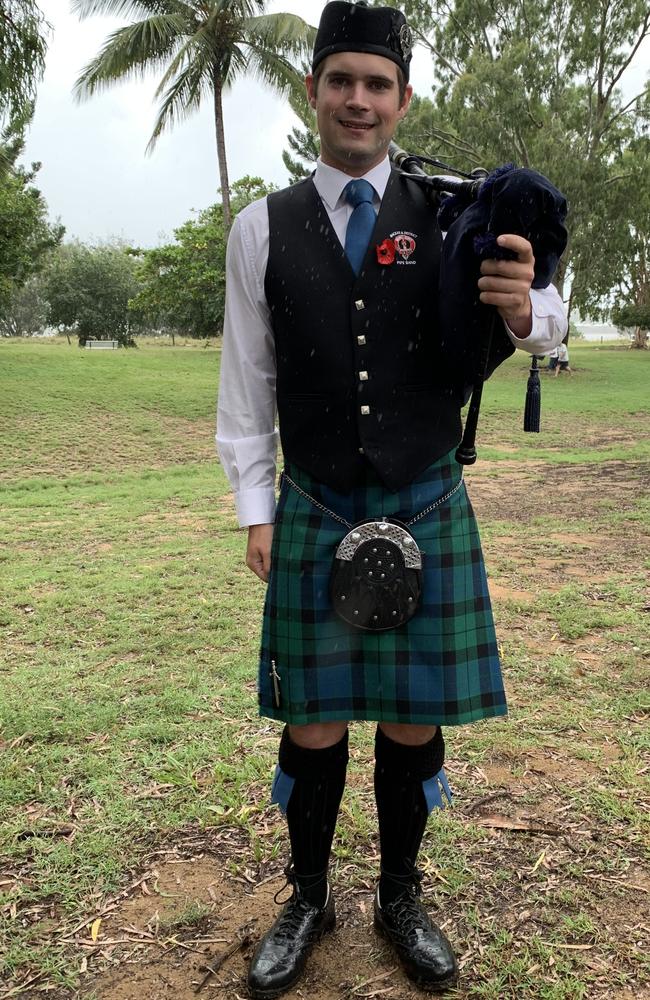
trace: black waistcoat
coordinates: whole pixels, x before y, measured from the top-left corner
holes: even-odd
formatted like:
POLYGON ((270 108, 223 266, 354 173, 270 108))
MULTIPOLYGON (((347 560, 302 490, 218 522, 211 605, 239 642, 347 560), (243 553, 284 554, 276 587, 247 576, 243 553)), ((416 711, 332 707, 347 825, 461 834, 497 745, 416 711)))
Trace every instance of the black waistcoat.
POLYGON ((437 329, 436 308, 441 241, 436 215, 420 189, 392 170, 361 272, 355 276, 311 178, 268 196, 270 240, 265 290, 275 338, 279 427, 285 461, 295 464, 343 494, 366 480, 369 462, 385 485, 393 492, 410 482, 425 468, 460 442, 462 389, 450 375, 452 358, 437 329), (409 256, 396 252, 392 263, 379 264, 377 245, 401 233, 408 238, 397 243, 409 256))

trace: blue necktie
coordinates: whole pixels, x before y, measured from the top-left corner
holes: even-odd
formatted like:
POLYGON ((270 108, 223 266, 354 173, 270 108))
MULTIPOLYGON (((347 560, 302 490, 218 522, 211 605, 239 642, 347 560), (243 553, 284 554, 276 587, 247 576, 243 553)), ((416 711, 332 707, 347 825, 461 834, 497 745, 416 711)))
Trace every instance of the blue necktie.
POLYGON ((374 188, 369 182, 363 179, 357 179, 349 182, 343 190, 343 195, 346 201, 354 208, 347 225, 345 240, 345 253, 355 273, 359 274, 376 221, 376 214, 372 204, 374 193, 374 188))

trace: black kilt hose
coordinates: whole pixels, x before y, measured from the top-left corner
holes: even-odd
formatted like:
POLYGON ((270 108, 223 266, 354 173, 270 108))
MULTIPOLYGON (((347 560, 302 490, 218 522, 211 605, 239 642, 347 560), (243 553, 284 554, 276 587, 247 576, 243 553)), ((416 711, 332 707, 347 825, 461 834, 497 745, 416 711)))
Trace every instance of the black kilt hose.
MULTIPOLYGON (((407 624, 381 632, 362 631, 346 624, 333 611, 329 595, 329 578, 335 551, 348 529, 317 508, 283 479, 276 515, 269 580, 265 603, 259 674, 260 714, 296 725, 337 720, 369 720, 418 724, 462 724, 507 712, 493 620, 477 524, 464 484, 448 499, 410 529, 423 553, 423 590, 421 608, 407 624)), ((343 496, 294 466, 286 470, 297 485, 320 503, 352 524, 369 517, 393 517, 405 522, 449 492, 461 480, 462 470, 451 452, 395 494, 387 491, 370 469, 367 483, 343 496)))

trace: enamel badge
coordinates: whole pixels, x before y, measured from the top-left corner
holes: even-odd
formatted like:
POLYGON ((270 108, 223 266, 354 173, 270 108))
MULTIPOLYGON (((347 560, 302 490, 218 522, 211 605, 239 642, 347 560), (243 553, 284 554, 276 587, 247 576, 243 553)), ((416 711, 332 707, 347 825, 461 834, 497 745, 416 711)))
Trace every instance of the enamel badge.
POLYGON ((400 259, 395 262, 399 264, 414 264, 417 262, 412 258, 416 247, 416 238, 415 234, 408 232, 396 232, 391 234, 391 238, 396 252, 400 259))

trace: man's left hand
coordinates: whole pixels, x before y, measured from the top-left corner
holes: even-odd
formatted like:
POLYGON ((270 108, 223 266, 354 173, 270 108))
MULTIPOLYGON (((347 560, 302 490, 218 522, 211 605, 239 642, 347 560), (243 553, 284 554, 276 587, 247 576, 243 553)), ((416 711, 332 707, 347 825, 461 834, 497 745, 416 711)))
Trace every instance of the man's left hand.
POLYGON ((478 282, 481 302, 494 305, 513 333, 520 339, 525 339, 532 331, 532 308, 529 294, 534 275, 534 258, 531 243, 524 238, 513 234, 507 234, 497 237, 498 244, 517 253, 517 259, 508 261, 489 259, 481 263, 481 277, 478 282))

